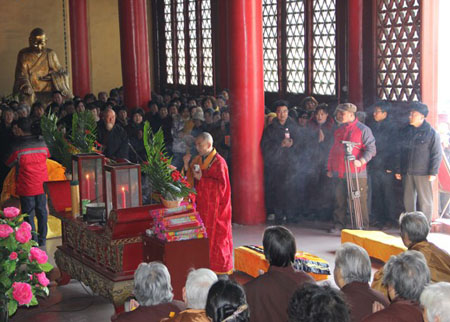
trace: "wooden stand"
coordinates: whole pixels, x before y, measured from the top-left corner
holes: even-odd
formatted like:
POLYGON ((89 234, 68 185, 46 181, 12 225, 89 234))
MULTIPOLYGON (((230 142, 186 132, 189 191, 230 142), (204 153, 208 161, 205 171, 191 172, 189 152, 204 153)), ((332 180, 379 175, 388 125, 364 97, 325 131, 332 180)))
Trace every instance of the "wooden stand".
POLYGON ((165 242, 154 237, 143 236, 143 254, 145 262, 159 261, 166 265, 170 273, 173 290, 175 299, 182 300, 182 290, 185 285, 186 279, 190 269, 209 268, 209 240, 205 238, 174 242, 165 242))

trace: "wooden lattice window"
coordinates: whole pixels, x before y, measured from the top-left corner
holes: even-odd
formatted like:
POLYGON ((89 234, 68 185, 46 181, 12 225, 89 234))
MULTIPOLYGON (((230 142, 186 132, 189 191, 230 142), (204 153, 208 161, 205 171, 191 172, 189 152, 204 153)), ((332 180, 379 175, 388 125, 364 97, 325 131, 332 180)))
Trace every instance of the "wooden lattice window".
POLYGON ((263 49, 264 71, 264 90, 270 92, 278 92, 279 88, 278 73, 278 50, 279 52, 278 43, 278 27, 277 0, 263 0, 263 49))
POLYGON ((305 93, 305 12, 304 1, 288 0, 286 3, 286 53, 287 91, 293 93, 305 93))
POLYGON ((164 34, 165 72, 167 76, 167 84, 177 86, 212 86, 214 81, 213 58, 211 11, 211 0, 164 0, 164 34))
POLYGON ((336 5, 335 0, 317 0, 313 2, 313 94, 326 95, 336 95, 336 5))
POLYGON ((166 63, 167 83, 170 84, 174 84, 174 72, 173 67, 174 69, 173 58, 173 50, 172 23, 171 4, 171 0, 165 0, 164 10, 165 26, 165 34, 164 32, 166 42, 165 53, 167 59, 166 63))
POLYGON ((337 63, 336 56, 336 0, 263 0, 263 25, 264 83, 266 92, 279 92, 283 94, 294 94, 336 96, 337 63))
POLYGON ((377 30, 376 37, 377 41, 376 50, 377 68, 376 75, 377 98, 393 101, 416 101, 421 99, 420 86, 420 31, 421 26, 420 13, 420 0, 377 0, 377 30))

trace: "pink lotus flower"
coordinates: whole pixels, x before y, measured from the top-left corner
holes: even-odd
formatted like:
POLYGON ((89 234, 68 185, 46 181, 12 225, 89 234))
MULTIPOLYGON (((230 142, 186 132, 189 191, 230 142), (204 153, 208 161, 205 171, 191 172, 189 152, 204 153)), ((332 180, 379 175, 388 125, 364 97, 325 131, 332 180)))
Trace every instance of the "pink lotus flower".
POLYGON ((33 230, 32 229, 31 225, 27 222, 24 221, 24 223, 23 221, 19 227, 19 229, 25 229, 29 231, 33 230))
POLYGON ((30 303, 32 299, 33 295, 31 287, 28 283, 16 282, 12 284, 13 290, 13 298, 17 301, 19 305, 25 305, 30 303))
POLYGON ((30 251, 30 261, 36 260, 39 264, 43 264, 47 262, 48 258, 46 252, 36 247, 32 247, 30 251))
POLYGON ((15 237, 18 242, 22 243, 26 243, 31 240, 32 236, 31 237, 31 232, 27 227, 22 224, 16 232, 15 237))
POLYGON ((18 254, 16 252, 12 252, 9 256, 9 259, 12 260, 16 260, 18 258, 18 254))
POLYGON ((14 207, 8 207, 3 210, 3 212, 5 217, 8 218, 13 218, 19 215, 20 211, 18 208, 14 207))
POLYGON ((40 272, 42 273, 35 274, 40 284, 45 287, 50 283, 49 279, 47 278, 45 272, 40 272))
POLYGON ((0 238, 5 238, 9 236, 10 234, 14 232, 14 230, 9 225, 5 224, 0 224, 0 238))

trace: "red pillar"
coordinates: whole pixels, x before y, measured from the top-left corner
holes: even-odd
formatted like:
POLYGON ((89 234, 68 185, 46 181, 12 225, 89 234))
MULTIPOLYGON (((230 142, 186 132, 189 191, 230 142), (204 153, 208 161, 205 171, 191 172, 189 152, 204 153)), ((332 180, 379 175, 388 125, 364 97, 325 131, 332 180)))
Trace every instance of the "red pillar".
POLYGON ((348 79, 349 101, 355 104, 359 109, 363 109, 363 37, 363 0, 348 0, 348 60, 347 64, 348 68, 348 79))
MULTIPOLYGON (((421 71, 420 78, 422 101, 429 107, 429 114, 426 120, 434 127, 436 127, 438 111, 437 103, 438 99, 438 34, 439 12, 439 0, 428 0, 421 2, 421 33, 420 38, 421 42, 421 46, 420 50, 421 54, 421 71)), ((438 179, 433 182, 433 212, 432 216, 433 220, 439 217, 438 211, 439 207, 438 203, 439 199, 438 179)))
POLYGON ((131 109, 138 107, 146 108, 147 104, 150 99, 150 82, 149 59, 148 40, 147 11, 146 0, 119 0, 119 14, 120 34, 121 52, 122 74, 124 90, 124 97, 125 105, 131 109))
POLYGON ((86 0, 69 0, 70 32, 71 51, 72 73, 73 94, 77 96, 84 97, 86 94, 91 92, 90 83, 89 51, 88 40, 87 13, 86 0))
POLYGON ((228 0, 229 30, 229 75, 233 75, 229 78, 230 92, 231 120, 232 154, 232 195, 233 217, 234 222, 242 224, 257 224, 265 221, 264 193, 263 184, 263 164, 260 143, 264 126, 264 104, 262 26, 262 0, 228 0))

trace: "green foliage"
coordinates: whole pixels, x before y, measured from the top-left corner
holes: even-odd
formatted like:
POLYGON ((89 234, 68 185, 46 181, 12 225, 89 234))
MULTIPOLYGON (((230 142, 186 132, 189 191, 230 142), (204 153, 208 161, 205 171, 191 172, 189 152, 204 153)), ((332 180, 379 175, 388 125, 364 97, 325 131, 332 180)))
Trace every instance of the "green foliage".
POLYGON ((29 283, 33 296, 30 302, 25 306, 39 305, 36 296, 48 296, 49 292, 48 287, 41 285, 35 275, 39 273, 52 271, 53 266, 47 262, 40 265, 36 260, 30 261, 30 251, 32 247, 36 247, 37 243, 33 240, 23 243, 16 240, 16 233, 21 225, 26 214, 21 214, 12 218, 6 218, 1 210, 0 213, 0 225, 12 227, 13 231, 8 237, 0 237, 0 297, 8 302, 8 307, 9 315, 12 316, 16 311, 18 307, 18 303, 13 296, 13 284, 16 282, 29 283), (13 252, 17 254, 16 260, 10 257, 13 252))
POLYGON ((47 115, 43 115, 41 119, 41 128, 43 137, 49 149, 51 155, 53 159, 60 163, 69 171, 71 170, 71 155, 69 142, 65 138, 63 133, 59 131, 57 125, 58 119, 56 115, 52 113, 47 115))
POLYGON ((71 143, 82 153, 88 153, 92 152, 97 135, 97 124, 93 115, 91 111, 87 110, 82 112, 78 112, 73 114, 72 123, 71 143))
POLYGON ((166 153, 163 132, 161 128, 153 135, 149 122, 145 122, 143 134, 144 145, 147 153, 147 161, 142 166, 142 171, 147 174, 148 174, 150 183, 154 192, 158 192, 167 200, 175 200, 189 196, 189 194, 194 193, 194 190, 190 188, 188 183, 180 174, 177 170, 170 166, 172 158, 168 158, 166 153))

